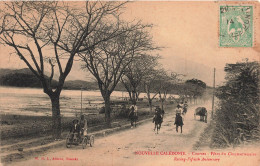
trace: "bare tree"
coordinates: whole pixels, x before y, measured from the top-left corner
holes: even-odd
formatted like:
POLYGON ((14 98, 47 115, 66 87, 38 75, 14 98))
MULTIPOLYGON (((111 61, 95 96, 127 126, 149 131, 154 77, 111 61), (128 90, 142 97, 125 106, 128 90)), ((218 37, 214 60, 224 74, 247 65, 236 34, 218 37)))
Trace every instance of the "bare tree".
POLYGON ((164 108, 164 104, 166 100, 167 96, 172 90, 174 85, 178 83, 179 80, 178 77, 179 74, 173 72, 167 73, 163 68, 160 73, 160 74, 156 80, 158 87, 157 85, 157 89, 159 97, 161 103, 161 107, 162 111, 164 108))
MULTIPOLYGON (((152 48, 152 41, 150 36, 148 32, 147 33, 147 28, 150 28, 150 25, 143 25, 138 22, 137 24, 128 25, 128 24, 121 23, 119 30, 120 35, 112 39, 102 43, 94 47, 83 54, 83 53, 79 54, 79 55, 85 63, 84 67, 88 69, 88 70, 96 79, 103 98, 105 102, 105 115, 106 121, 108 126, 110 126, 110 95, 114 90, 126 68, 132 60, 134 56, 139 55, 144 52, 152 48)), ((95 38, 99 38, 101 34, 97 34, 95 38)), ((108 27, 107 30, 109 30, 114 27, 108 27)))
POLYGON ((151 69, 153 70, 149 70, 149 72, 145 75, 143 80, 144 90, 146 92, 147 98, 149 104, 150 110, 151 113, 152 111, 152 102, 156 96, 157 94, 158 96, 158 91, 156 91, 156 80, 160 73, 158 69, 151 69))
POLYGON ((97 28, 101 30, 104 25, 103 22, 112 17, 118 19, 119 12, 118 11, 123 4, 121 3, 107 2, 86 2, 81 4, 86 6, 83 8, 72 7, 71 3, 59 2, 20 2, 9 2, 5 3, 5 7, 1 12, 0 38, 1 44, 11 47, 14 51, 33 73, 42 83, 43 91, 50 97, 52 105, 53 129, 53 137, 58 139, 61 135, 61 126, 60 105, 59 98, 66 78, 70 72, 72 67, 75 55, 78 53, 86 51, 91 47, 113 38, 116 35, 112 32, 103 36, 87 47, 81 47, 88 39, 92 37, 97 28), (51 86, 55 71, 58 71, 58 84, 55 88, 51 86), (50 76, 46 76, 46 68, 50 68, 51 72, 50 76), (58 70, 54 70, 56 66, 58 70))
POLYGON ((178 76, 179 74, 172 72, 166 72, 163 68, 159 69, 150 70, 144 79, 144 88, 147 95, 148 101, 150 107, 150 111, 152 111, 152 101, 158 94, 161 105, 161 108, 164 109, 164 103, 166 100, 167 95, 172 91, 174 85, 179 81, 178 76), (153 95, 150 94, 154 93, 153 94, 153 95))
MULTIPOLYGON (((121 79, 121 81, 129 94, 130 99, 133 104, 136 104, 136 102, 140 93, 138 90, 138 86, 139 88, 145 76, 146 75, 158 65, 158 61, 159 56, 155 56, 147 55, 144 54, 139 56, 134 57, 132 62, 128 64, 121 79)), ((140 87, 139 90, 141 89, 140 87)))

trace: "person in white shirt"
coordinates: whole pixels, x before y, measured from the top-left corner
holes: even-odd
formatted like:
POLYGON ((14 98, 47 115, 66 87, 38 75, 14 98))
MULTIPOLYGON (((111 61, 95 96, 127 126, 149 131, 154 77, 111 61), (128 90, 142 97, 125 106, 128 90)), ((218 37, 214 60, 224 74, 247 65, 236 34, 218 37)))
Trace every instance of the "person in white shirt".
POLYGON ((181 115, 182 113, 182 109, 180 105, 178 104, 176 109, 175 110, 176 116, 175 117, 175 121, 174 125, 176 125, 176 130, 178 133, 178 126, 180 126, 181 128, 181 134, 182 132, 182 126, 185 125, 183 123, 183 119, 181 115))
POLYGON ((182 112, 182 109, 180 105, 178 104, 176 109, 175 110, 176 115, 179 114, 183 113, 182 112))

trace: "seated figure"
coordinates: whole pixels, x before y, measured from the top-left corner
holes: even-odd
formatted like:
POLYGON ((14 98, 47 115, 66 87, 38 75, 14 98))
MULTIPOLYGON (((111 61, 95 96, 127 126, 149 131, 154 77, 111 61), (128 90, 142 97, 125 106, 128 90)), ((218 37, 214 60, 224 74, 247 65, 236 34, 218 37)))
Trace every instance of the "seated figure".
POLYGON ((82 137, 87 135, 87 120, 86 120, 84 115, 81 115, 80 122, 79 121, 80 131, 80 136, 82 136, 82 137))
POLYGON ((74 136, 78 137, 80 134, 80 128, 79 121, 76 119, 74 119, 72 123, 72 125, 70 129, 70 133, 73 133, 71 134, 71 138, 72 140, 74 136))

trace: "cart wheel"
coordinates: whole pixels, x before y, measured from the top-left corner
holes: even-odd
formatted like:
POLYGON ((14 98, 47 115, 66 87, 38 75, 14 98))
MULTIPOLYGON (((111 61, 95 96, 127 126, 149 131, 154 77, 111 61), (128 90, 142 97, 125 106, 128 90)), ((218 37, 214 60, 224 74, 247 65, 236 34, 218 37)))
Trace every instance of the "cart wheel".
POLYGON ((92 135, 91 134, 89 142, 91 148, 94 144, 94 136, 92 135))
POLYGON ((69 134, 66 139, 66 147, 69 148, 71 147, 70 138, 70 134, 69 134))
POLYGON ((82 148, 85 149, 87 144, 87 138, 85 136, 82 141, 82 148))

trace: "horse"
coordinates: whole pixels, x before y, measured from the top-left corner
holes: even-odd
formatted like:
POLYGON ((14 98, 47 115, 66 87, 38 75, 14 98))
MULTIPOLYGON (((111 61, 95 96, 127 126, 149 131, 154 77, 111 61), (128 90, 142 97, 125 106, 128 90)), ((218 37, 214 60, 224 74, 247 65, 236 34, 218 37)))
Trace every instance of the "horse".
POLYGON ((175 121, 174 125, 176 125, 176 132, 178 132, 178 128, 180 125, 181 131, 182 134, 182 127, 184 124, 183 125, 183 120, 180 114, 176 114, 175 121))
POLYGON ((160 130, 162 122, 162 118, 160 114, 156 114, 153 120, 154 124, 155 122, 154 132, 156 128, 157 135, 159 130, 160 130))
POLYGON ((196 115, 199 115, 200 117, 200 121, 202 121, 206 123, 207 123, 207 109, 204 107, 200 107, 196 108, 194 115, 194 119, 196 119, 196 115))
POLYGON ((137 123, 138 116, 136 115, 135 114, 132 110, 129 115, 129 118, 131 122, 131 127, 136 127, 136 123, 137 123))

